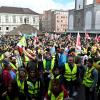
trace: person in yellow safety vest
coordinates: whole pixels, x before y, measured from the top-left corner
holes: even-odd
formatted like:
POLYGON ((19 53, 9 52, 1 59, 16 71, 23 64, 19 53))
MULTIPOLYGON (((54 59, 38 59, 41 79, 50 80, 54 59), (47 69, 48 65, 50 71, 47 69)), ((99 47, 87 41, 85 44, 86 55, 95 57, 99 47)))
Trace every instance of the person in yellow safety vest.
POLYGON ((18 70, 16 66, 16 58, 15 57, 11 57, 10 60, 10 65, 12 68, 13 69, 16 71, 18 70))
POLYGON ((51 80, 51 86, 50 87, 52 88, 49 88, 45 96, 44 100, 63 100, 68 97, 68 92, 60 82, 60 80, 58 79, 55 79, 51 80))
POLYGON ((40 81, 37 75, 38 75, 37 68, 34 68, 32 65, 29 69, 27 82, 28 90, 28 100, 32 100, 33 99, 37 100, 41 100, 42 96, 41 98, 42 95, 40 95, 40 91, 41 93, 40 88, 40 84, 41 86, 40 81))
POLYGON ((25 68, 21 67, 23 68, 19 68, 18 70, 18 74, 16 82, 17 81, 18 90, 19 92, 19 96, 20 100, 22 100, 20 99, 26 100, 27 92, 28 91, 27 86, 26 76, 26 72, 25 68))
POLYGON ((24 55, 24 64, 27 68, 27 66, 30 60, 28 56, 26 55, 24 55))
POLYGON ((52 73, 52 70, 54 66, 55 60, 55 58, 52 58, 51 54, 49 53, 51 52, 47 52, 44 60, 43 60, 44 74, 44 82, 46 83, 45 86, 45 91, 47 91, 49 85, 50 77, 49 78, 51 71, 52 73))
POLYGON ((93 59, 91 58, 89 58, 87 64, 86 69, 85 67, 85 72, 83 80, 83 84, 85 88, 85 95, 86 99, 84 100, 95 100, 95 94, 94 96, 95 92, 96 85, 98 81, 98 72, 94 66, 93 65, 93 59))
POLYGON ((69 56, 68 59, 68 63, 65 64, 64 67, 63 75, 64 79, 63 80, 67 90, 68 88, 69 90, 69 95, 70 97, 78 95, 77 94, 77 89, 78 85, 77 82, 78 84, 79 74, 79 69, 75 63, 74 58, 73 56, 69 56))
POLYGON ((57 65, 55 65, 52 72, 51 79, 61 79, 61 76, 60 71, 57 65))
POLYGON ((87 54, 87 55, 90 59, 92 55, 91 52, 91 47, 88 47, 87 54))
POLYGON ((2 68, 3 70, 3 66, 4 67, 2 62, 4 58, 4 54, 0 54, 0 65, 2 68))
POLYGON ((4 54, 0 54, 0 63, 4 58, 4 54))
POLYGON ((51 58, 53 57, 49 54, 51 53, 47 53, 47 54, 44 60, 43 61, 43 66, 45 71, 52 71, 53 67, 54 67, 55 59, 56 58, 51 58))
POLYGON ((94 57, 94 61, 93 65, 98 71, 98 77, 97 88, 96 86, 98 95, 98 100, 99 100, 100 96, 100 57, 96 57, 95 59, 94 57))
POLYGON ((22 66, 23 66, 23 62, 18 50, 15 50, 14 53, 16 60, 16 65, 17 69, 22 66))
POLYGON ((99 65, 98 74, 98 81, 97 85, 98 95, 98 100, 100 99, 100 60, 98 60, 97 63, 98 67, 99 65))

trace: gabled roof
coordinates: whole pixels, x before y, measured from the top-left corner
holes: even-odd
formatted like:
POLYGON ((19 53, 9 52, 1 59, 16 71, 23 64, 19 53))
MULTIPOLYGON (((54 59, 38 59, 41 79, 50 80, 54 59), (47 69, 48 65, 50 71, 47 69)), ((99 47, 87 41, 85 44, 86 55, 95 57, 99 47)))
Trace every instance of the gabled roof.
POLYGON ((35 12, 28 8, 24 8, 14 7, 9 7, 3 6, 1 7, 0 8, 0 13, 7 13, 20 14, 30 14, 39 15, 39 14, 35 12))
POLYGON ((20 35, 17 33, 21 32, 23 34, 31 34, 37 32, 38 35, 41 35, 43 33, 41 32, 31 25, 27 24, 23 24, 19 26, 10 32, 9 32, 5 35, 20 35))

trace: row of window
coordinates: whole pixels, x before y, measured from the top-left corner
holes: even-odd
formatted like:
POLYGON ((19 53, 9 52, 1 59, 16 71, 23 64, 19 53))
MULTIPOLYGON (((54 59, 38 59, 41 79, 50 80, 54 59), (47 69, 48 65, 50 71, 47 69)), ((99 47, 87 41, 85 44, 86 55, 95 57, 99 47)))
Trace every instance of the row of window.
POLYGON ((63 20, 57 20, 58 24, 60 22, 63 22, 63 20))
MULTIPOLYGON (((9 27, 5 27, 5 28, 8 32, 9 28, 9 27)), ((0 27, 0 30, 2 30, 2 27, 0 27)), ((16 27, 13 27, 14 30, 16 27)))
MULTIPOLYGON (((26 18, 26 23, 29 23, 29 17, 24 18, 22 17, 18 18, 20 19, 20 23, 23 23, 25 20, 26 18)), ((10 16, 5 16, 5 22, 8 23, 10 22, 9 17, 10 16)), ((13 19, 13 23, 17 23, 17 16, 13 16, 12 19, 13 19)), ((35 18, 33 16, 33 23, 35 23, 35 18)), ((2 22, 1 17, 0 15, 0 24, 2 22)))
POLYGON ((61 29, 57 28, 57 31, 60 31, 65 32, 66 29, 64 28, 65 29, 61 29))
POLYGON ((54 14, 67 14, 69 12, 65 12, 58 11, 54 12, 54 14))
POLYGON ((60 16, 62 17, 58 16, 56 17, 59 18, 63 18, 64 19, 68 17, 66 16, 60 16))

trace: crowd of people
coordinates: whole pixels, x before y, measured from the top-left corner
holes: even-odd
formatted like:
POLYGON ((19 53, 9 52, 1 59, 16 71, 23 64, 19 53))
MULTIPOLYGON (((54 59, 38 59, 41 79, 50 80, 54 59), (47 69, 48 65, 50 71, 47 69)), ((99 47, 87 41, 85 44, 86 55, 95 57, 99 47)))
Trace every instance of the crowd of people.
POLYGON ((23 37, 21 36, 1 36, 0 39, 0 100, 67 100, 72 99, 78 95, 78 92, 81 86, 82 87, 84 88, 85 100, 99 100, 100 96, 100 41, 95 41, 94 37, 91 37, 91 40, 87 40, 83 35, 81 38, 81 50, 77 50, 76 47, 76 36, 72 36, 64 35, 65 36, 60 36, 55 38, 51 38, 48 36, 38 36, 38 40, 36 41, 32 38, 26 38, 24 42, 26 42, 27 45, 20 47, 17 45, 21 39, 23 37))

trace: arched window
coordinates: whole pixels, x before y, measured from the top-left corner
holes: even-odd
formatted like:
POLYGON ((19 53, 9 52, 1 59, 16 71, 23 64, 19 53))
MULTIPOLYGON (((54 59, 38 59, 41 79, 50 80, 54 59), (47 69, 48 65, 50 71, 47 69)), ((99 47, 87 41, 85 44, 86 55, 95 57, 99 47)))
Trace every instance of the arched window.
POLYGON ((73 29, 73 25, 74 24, 73 20, 74 22, 73 15, 70 15, 69 18, 69 29, 72 30, 73 29))
POLYGON ((91 11, 87 11, 85 17, 85 29, 91 29, 92 21, 92 12, 91 11))
POLYGON ((100 11, 98 11, 96 12, 95 23, 95 29, 100 29, 100 11))

